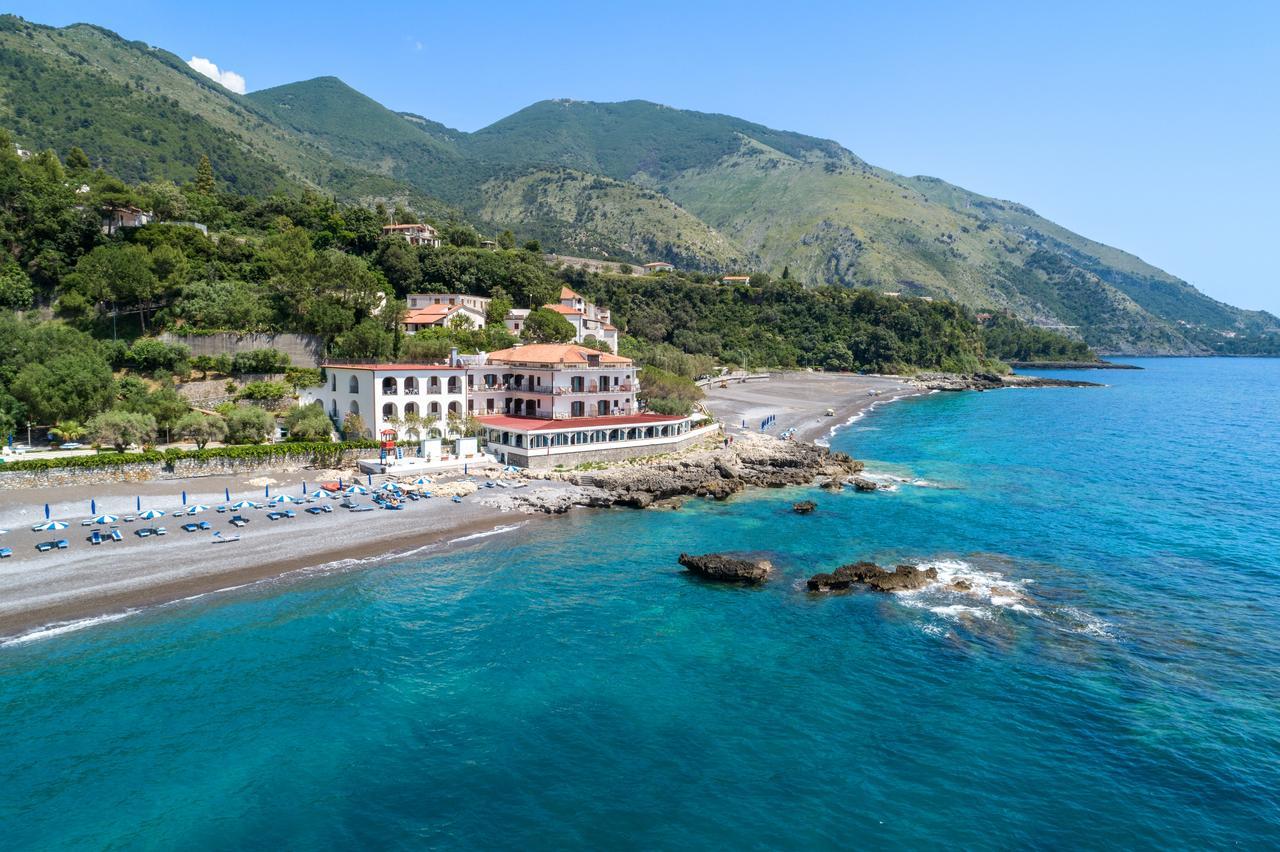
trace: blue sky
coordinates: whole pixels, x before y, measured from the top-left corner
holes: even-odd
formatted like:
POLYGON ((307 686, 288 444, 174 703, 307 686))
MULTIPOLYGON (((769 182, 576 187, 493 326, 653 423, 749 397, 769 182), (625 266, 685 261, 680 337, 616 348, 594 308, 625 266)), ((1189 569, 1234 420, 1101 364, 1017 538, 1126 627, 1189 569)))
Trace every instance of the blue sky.
POLYGON ((1024 203, 1073 230, 1132 252, 1227 302, 1280 313, 1280 276, 1273 248, 1280 240, 1280 3, 1107 3, 737 2, 556 3, 295 3, 230 0, 204 5, 118 0, 113 3, 44 1, 7 3, 9 10, 42 24, 90 21, 189 58, 198 56, 243 77, 250 91, 315 76, 334 75, 393 109, 412 111, 464 130, 474 130, 537 100, 558 97, 599 100, 642 98, 683 108, 728 113, 769 125, 837 140, 870 162, 906 174, 931 174, 983 193, 1024 203))

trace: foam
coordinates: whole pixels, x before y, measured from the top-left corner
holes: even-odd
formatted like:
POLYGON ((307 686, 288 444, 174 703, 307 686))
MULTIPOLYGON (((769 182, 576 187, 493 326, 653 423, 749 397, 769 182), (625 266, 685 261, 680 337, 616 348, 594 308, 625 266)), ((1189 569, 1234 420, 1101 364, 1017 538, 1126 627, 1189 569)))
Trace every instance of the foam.
POLYGON ((51 638, 123 619, 139 611, 131 609, 122 612, 112 613, 70 621, 53 623, 29 632, 6 638, 0 640, 0 647, 10 647, 51 638))

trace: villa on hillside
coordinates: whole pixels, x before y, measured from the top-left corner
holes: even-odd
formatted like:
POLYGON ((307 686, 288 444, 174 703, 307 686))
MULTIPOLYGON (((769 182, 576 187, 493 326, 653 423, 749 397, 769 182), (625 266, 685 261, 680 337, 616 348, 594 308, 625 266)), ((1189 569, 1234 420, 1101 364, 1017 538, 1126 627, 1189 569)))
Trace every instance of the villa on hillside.
MULTIPOLYGON (((558 302, 543 307, 562 315, 575 329, 575 342, 584 343, 589 337, 605 343, 612 352, 617 352, 618 330, 611 322, 611 313, 609 309, 599 307, 589 302, 568 287, 562 287, 558 302)), ((513 309, 508 313, 505 323, 507 329, 517 336, 521 333, 530 311, 526 309, 513 309)))
POLYGON ((747 275, 726 275, 719 280, 722 284, 731 286, 738 285, 746 286, 750 284, 751 276, 747 275))
POLYGON ((667 272, 674 271, 676 267, 672 264, 664 261, 657 261, 644 264, 643 267, 648 273, 667 272))
POLYGON ((450 305, 439 304, 421 308, 411 308, 406 311, 402 324, 406 334, 413 334, 422 329, 430 327, 451 327, 462 324, 472 328, 484 328, 486 321, 485 313, 464 305, 450 305))
POLYGON ((113 235, 120 229, 129 228, 138 228, 149 224, 155 220, 154 212, 143 210, 134 206, 106 208, 102 221, 101 229, 104 234, 113 235))
POLYGON ((399 235, 412 245, 438 248, 443 244, 436 229, 430 225, 423 223, 411 223, 413 224, 387 225, 382 227, 382 235, 399 235))
POLYGON ((338 427, 348 413, 360 415, 370 434, 427 440, 456 436, 467 418, 475 418, 487 441, 489 453, 502 463, 540 468, 671 452, 707 435, 716 428, 700 415, 670 416, 642 412, 637 404, 638 372, 632 360, 574 344, 531 344, 474 356, 451 355, 447 364, 323 364, 323 385, 304 390, 300 403, 321 406, 338 427), (420 435, 406 427, 406 420, 429 418, 420 435))

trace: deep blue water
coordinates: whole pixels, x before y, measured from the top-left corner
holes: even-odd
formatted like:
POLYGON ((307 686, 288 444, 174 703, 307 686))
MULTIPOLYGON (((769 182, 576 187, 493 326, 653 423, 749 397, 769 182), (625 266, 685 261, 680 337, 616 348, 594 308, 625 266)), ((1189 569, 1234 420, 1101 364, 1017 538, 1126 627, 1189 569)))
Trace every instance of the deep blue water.
POLYGON ((880 409, 833 440, 881 472, 916 481, 889 493, 768 492, 666 512, 607 511, 538 522, 455 551, 212 596, 38 642, 0 648, 0 845, 5 848, 470 847, 546 848, 927 846, 1039 848, 1277 846, 1280 834, 1280 360, 1141 360, 1146 371, 1081 374, 1111 387, 930 396, 880 409), (936 563, 946 578, 968 578, 977 593, 809 596, 800 585, 814 571, 866 558, 936 563), (710 586, 686 578, 673 562, 680 550, 767 551, 781 575, 758 591, 710 586), (788 507, 802 493, 820 504, 814 516, 794 516, 788 507))

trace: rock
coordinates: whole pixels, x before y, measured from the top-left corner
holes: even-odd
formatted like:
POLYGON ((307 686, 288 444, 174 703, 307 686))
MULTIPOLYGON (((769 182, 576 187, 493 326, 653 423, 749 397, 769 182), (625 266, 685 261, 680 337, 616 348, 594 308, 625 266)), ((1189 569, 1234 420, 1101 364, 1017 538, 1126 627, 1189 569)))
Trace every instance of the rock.
POLYGON ((949 590, 957 592, 970 592, 972 589, 972 584, 966 580, 960 579, 955 581, 948 586, 949 590))
POLYGON ((862 477, 854 477, 850 482, 858 492, 870 492, 875 491, 880 487, 875 481, 862 477))
POLYGON ((877 591, 886 592, 911 590, 920 588, 937 579, 937 568, 920 569, 910 565, 898 565, 892 573, 873 563, 864 561, 839 567, 834 572, 817 574, 810 578, 807 584, 810 591, 832 591, 846 589, 855 584, 863 584, 877 591))
POLYGON ((839 491, 843 490, 843 485, 839 480, 831 479, 821 483, 821 488, 830 491, 839 491))
POLYGON ((806 500, 807 501, 800 501, 793 504, 793 511, 799 514, 807 514, 811 513, 817 508, 817 504, 815 502, 806 500))
POLYGON ((772 570, 772 564, 766 560, 750 560, 726 556, 722 554, 693 555, 681 553, 678 559, 679 563, 692 573, 709 580, 734 583, 757 584, 763 582, 772 570))

